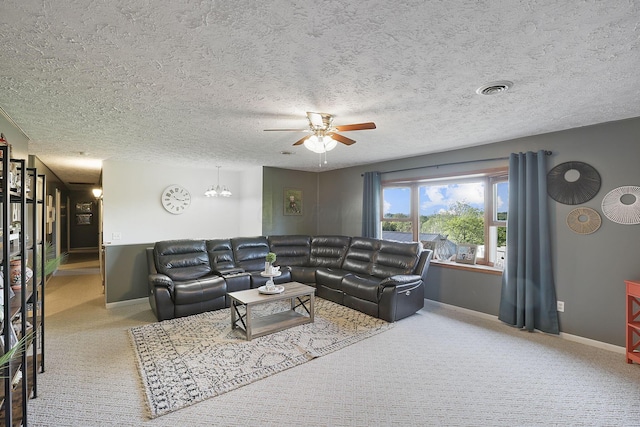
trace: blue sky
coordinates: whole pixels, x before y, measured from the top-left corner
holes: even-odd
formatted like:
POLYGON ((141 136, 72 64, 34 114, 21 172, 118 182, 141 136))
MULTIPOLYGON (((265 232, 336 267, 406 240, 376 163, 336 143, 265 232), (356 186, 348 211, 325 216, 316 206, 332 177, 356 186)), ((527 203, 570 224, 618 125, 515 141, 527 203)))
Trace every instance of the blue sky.
MULTIPOLYGON (((484 210, 484 194, 483 183, 466 183, 464 184, 451 184, 433 185, 420 187, 420 215, 431 215, 437 213, 446 211, 453 202, 458 201, 463 201, 474 207, 484 210)), ((383 194, 384 200, 384 213, 401 213, 410 214, 410 188, 406 187, 398 187, 396 188, 386 188, 383 194)), ((498 211, 506 211, 508 200, 508 185, 504 183, 498 185, 498 211)))

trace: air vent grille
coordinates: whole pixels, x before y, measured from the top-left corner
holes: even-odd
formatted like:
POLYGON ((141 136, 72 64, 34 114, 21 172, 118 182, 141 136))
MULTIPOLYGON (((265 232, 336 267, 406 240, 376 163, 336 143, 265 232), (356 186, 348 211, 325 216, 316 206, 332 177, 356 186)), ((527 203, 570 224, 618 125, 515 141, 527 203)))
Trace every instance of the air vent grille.
POLYGON ((477 89, 475 93, 482 95, 493 95, 505 92, 509 90, 513 85, 513 83, 509 81, 499 81, 495 82, 492 82, 484 85, 477 89))

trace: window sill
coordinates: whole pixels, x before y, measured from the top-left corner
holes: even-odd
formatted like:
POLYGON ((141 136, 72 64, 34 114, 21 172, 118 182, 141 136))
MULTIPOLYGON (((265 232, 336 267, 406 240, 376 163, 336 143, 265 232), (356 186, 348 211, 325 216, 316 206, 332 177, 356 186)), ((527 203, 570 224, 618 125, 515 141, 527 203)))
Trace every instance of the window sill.
POLYGON ((451 261, 431 260, 431 265, 447 268, 461 270, 470 271, 487 274, 498 275, 502 276, 503 270, 501 269, 485 265, 475 264, 476 265, 458 263, 451 261))

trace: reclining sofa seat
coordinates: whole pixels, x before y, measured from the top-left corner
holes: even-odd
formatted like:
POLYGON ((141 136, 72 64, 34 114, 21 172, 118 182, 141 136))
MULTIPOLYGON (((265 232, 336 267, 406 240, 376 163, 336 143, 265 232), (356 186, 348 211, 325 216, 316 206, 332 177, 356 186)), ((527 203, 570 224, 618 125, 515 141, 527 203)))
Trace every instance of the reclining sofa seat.
POLYGON ((332 300, 346 306, 376 317, 392 322, 413 314, 424 306, 424 277, 427 272, 421 270, 429 265, 431 252, 423 253, 420 243, 406 243, 359 237, 353 237, 346 253, 340 269, 319 269, 316 276, 317 280, 316 284, 318 296, 332 300))
MULTIPOLYGON (((266 284, 269 278, 261 275, 265 268, 265 259, 270 250, 269 244, 267 238, 262 235, 257 237, 253 237, 231 238, 231 244, 234 258, 237 266, 250 274, 251 288, 257 288, 266 284)), ((279 284, 286 283, 291 281, 291 273, 287 270, 283 270, 281 275, 273 278, 274 284, 279 284)))
POLYGON ((147 248, 147 258, 149 273, 149 297, 151 307, 159 321, 224 308, 226 299, 227 287, 225 279, 212 273, 205 240, 172 240, 156 242, 153 248, 147 248))
POLYGON ((291 280, 305 284, 315 286, 315 274, 316 268, 310 266, 311 241, 311 236, 305 235, 276 235, 268 237, 268 241, 271 252, 276 253, 276 258, 275 265, 281 267, 281 271, 288 270, 291 275, 291 280))

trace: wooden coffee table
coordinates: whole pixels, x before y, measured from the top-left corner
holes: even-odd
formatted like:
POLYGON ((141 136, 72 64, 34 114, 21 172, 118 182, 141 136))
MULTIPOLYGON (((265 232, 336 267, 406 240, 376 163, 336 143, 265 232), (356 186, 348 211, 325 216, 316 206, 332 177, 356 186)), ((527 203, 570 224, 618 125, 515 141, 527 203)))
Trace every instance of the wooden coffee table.
POLYGON ((314 322, 314 304, 315 288, 296 282, 291 282, 280 285, 284 287, 284 291, 278 294, 261 294, 258 289, 252 289, 228 293, 231 300, 231 321, 232 329, 239 328, 244 329, 247 340, 279 331, 299 325, 314 322), (259 305, 288 299, 291 301, 291 309, 260 317, 254 317, 251 310, 259 305), (294 310, 298 307, 302 307, 307 314, 307 316, 294 310), (239 311, 240 305, 245 307, 244 314, 239 311))

